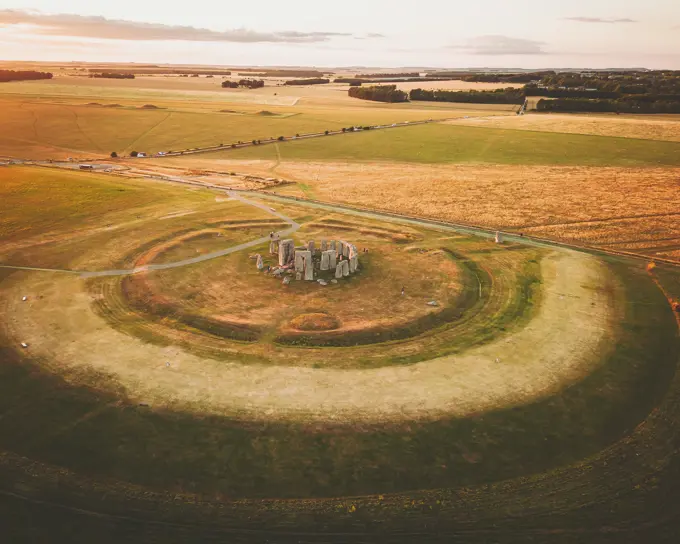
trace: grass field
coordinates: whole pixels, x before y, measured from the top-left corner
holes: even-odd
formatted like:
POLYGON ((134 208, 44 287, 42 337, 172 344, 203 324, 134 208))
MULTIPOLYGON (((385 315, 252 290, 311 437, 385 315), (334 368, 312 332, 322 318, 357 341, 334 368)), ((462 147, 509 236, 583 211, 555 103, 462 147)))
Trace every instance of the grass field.
POLYGON ((123 94, 116 92, 84 96, 69 93, 72 87, 66 87, 63 96, 44 98, 16 95, 0 94, 0 106, 4 114, 0 122, 0 155, 22 158, 108 157, 113 150, 122 155, 135 151, 153 152, 185 149, 284 136, 291 137, 295 134, 339 129, 351 125, 380 124, 436 118, 452 118, 473 115, 490 115, 507 113, 501 109, 489 111, 443 107, 429 104, 400 108, 389 105, 354 101, 337 108, 327 101, 309 104, 290 105, 244 102, 230 102, 228 95, 212 101, 201 94, 177 98, 163 91, 156 96, 135 95, 134 88, 123 94), (143 107, 152 104, 155 109, 143 107))
MULTIPOLYGON (((444 124, 392 129, 165 160, 136 161, 148 170, 112 175, 23 166, 0 167, 0 264, 99 271, 176 262, 266 237, 269 232, 290 227, 295 244, 324 238, 352 240, 361 249, 359 274, 329 285, 293 280, 289 286, 254 269, 256 252, 275 264, 260 240, 239 251, 176 268, 98 277, 0 267, 0 510, 5 513, 0 533, 8 541, 171 542, 427 541, 461 539, 471 543, 675 542, 679 524, 680 452, 680 330, 667 298, 680 297, 680 270, 664 263, 649 271, 645 261, 545 246, 510 236, 504 245, 457 230, 264 196, 220 192, 143 178, 160 165, 165 173, 229 185, 240 171, 291 181, 273 188, 279 193, 465 223, 658 256, 675 256, 680 250, 678 219, 680 145, 669 130, 608 124, 596 129, 564 119, 544 131, 516 130, 508 116, 494 128, 444 124)), ((343 89, 268 89, 261 95, 238 92, 232 98, 212 89, 220 80, 104 82, 58 77, 54 82, 1 87, 0 155, 38 156, 142 150, 210 144, 217 137, 251 139, 254 131, 300 132, 340 126, 471 114, 465 109, 414 104, 389 106, 348 100, 343 89), (122 107, 85 106, 110 99, 122 107), (140 109, 147 102, 165 109, 140 109)))
MULTIPOLYGON (((680 166, 680 143, 593 136, 468 127, 448 125, 423 125, 412 127, 401 127, 380 131, 368 131, 324 139, 293 141, 279 146, 281 157, 285 160, 378 161, 425 163, 464 163, 532 165, 627 166, 680 166)), ((213 158, 249 160, 257 159, 276 160, 276 150, 272 145, 214 153, 213 158)))
POLYGON ((529 114, 520 116, 485 117, 481 118, 452 120, 451 124, 479 127, 591 135, 680 142, 680 116, 674 115, 625 115, 621 115, 537 114, 529 114))

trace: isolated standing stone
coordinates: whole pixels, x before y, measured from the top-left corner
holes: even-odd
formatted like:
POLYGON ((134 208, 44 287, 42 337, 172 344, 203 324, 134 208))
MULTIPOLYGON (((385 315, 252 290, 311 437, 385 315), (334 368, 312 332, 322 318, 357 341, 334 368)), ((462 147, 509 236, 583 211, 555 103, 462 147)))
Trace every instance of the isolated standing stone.
POLYGON ((343 273, 342 268, 343 270, 342 262, 341 262, 337 264, 335 271, 335 278, 338 279, 342 278, 343 277, 343 273))
POLYGON ((342 273, 343 277, 348 277, 350 274, 350 270, 349 261, 345 260, 343 260, 341 264, 342 266, 342 273))
POLYGON ((263 260, 262 256, 259 254, 257 256, 257 265, 256 265, 258 270, 263 270, 264 267, 263 260))
POLYGON ((503 236, 501 232, 499 231, 497 231, 495 235, 495 243, 500 244, 504 243, 503 242, 503 236))
POLYGON ((320 270, 325 271, 329 270, 330 266, 330 252, 328 251, 323 251, 321 255, 321 259, 320 270))

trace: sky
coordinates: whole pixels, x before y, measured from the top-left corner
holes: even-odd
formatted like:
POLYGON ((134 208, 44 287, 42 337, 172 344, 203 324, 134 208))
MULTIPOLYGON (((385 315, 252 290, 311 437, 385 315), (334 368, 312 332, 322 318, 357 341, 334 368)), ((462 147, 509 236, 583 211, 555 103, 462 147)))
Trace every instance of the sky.
POLYGON ((0 7, 0 60, 127 62, 222 65, 226 66, 419 67, 463 68, 474 67, 561 68, 639 67, 680 69, 680 0, 513 0, 456 1, 431 0, 427 3, 377 0, 278 0, 238 1, 192 0, 188 2, 120 0, 104 2, 97 0, 1 0, 0 7))

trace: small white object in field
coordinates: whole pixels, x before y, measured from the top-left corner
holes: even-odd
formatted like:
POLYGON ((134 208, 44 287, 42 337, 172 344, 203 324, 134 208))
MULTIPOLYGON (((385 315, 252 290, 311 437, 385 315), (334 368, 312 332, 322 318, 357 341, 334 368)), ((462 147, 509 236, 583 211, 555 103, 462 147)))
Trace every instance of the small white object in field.
POLYGON ((166 362, 166 367, 170 367, 170 362, 166 362))
POLYGON ((24 296, 22 299, 22 301, 27 301, 27 296, 24 296))
POLYGON ((22 349, 23 348, 27 348, 28 346, 29 345, 23 342, 21 344, 22 349))
POLYGON ((272 211, 276 211, 274 208, 270 207, 269 209, 272 211))
POLYGON ((427 303, 429 306, 433 306, 434 307, 438 306, 438 305, 437 301, 433 301, 435 300, 431 301, 427 303))

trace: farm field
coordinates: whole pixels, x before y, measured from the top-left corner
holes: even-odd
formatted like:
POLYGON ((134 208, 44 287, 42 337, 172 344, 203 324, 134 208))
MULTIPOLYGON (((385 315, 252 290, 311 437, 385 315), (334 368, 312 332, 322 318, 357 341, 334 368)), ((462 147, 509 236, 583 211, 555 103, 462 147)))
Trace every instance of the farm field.
MULTIPOLYGON (((366 131, 334 138, 293 141, 277 147, 283 160, 383 161, 422 163, 470 163, 489 164, 603 166, 680 166, 680 142, 651 141, 570 134, 547 133, 434 124, 411 127, 400 127, 383 131, 366 131)), ((250 160, 276 160, 277 150, 271 146, 215 152, 211 157, 250 160)))
MULTIPOLYGON (((102 244, 98 237, 83 238, 77 259, 64 255, 63 265, 101 262, 103 252, 128 266, 170 262, 201 250, 210 251, 217 231, 228 245, 254 239, 296 221, 295 244, 327 238, 352 240, 360 249, 360 272, 329 286, 293 280, 289 287, 255 268, 254 252, 275 264, 263 245, 179 268, 108 277, 90 277, 0 268, 0 314, 13 316, 0 324, 1 383, 0 422, 1 471, 6 482, 27 478, 22 467, 31 460, 33 493, 51 488, 55 468, 64 472, 55 496, 62 503, 112 511, 122 506, 146 513, 150 500, 162 502, 164 511, 142 516, 203 520, 214 506, 230 504, 213 528, 244 527, 244 515, 276 530, 291 522, 312 529, 305 512, 310 498, 327 524, 363 523, 363 511, 393 527, 416 526, 472 500, 482 512, 515 489, 526 495, 521 517, 544 507, 545 472, 579 487, 578 497, 567 494, 562 500, 575 508, 601 489, 603 479, 616 489, 632 478, 643 480, 653 468, 642 462, 630 468, 618 450, 629 447, 630 435, 675 385, 671 379, 680 353, 676 323, 666 299, 641 263, 522 243, 518 238, 501 245, 449 229, 435 229, 291 204, 270 204, 150 181, 16 166, 3 170, 5 195, 17 200, 19 180, 24 180, 23 215, 53 216, 55 221, 31 228, 49 233, 86 232, 103 222, 141 216, 133 231, 115 229, 110 236, 132 242, 102 244), (599 479, 593 481, 579 460, 594 456, 599 479), (46 202, 35 198, 37 189, 51 189, 56 198, 46 202), (91 201, 93 216, 72 214, 91 201), (138 204, 126 202, 128 189, 138 204), (492 491, 502 479, 504 492, 492 491)), ((653 419, 643 437, 656 458, 674 448, 653 419)), ((639 491, 649 498, 632 513, 642 516, 659 491, 643 484, 639 491)), ((657 278, 675 292, 678 271, 662 268, 657 278)), ((5 230, 8 243, 22 225, 16 217, 5 230)), ((40 255, 39 243, 26 258, 40 255)), ((67 521, 80 515, 65 511, 67 521)))
POLYGON ((672 115, 640 115, 636 116, 606 115, 550 114, 528 114, 520 116, 489 117, 470 119, 460 119, 448 121, 449 124, 493 128, 590 135, 680 142, 680 116, 672 115))
POLYGON ((107 158, 113 150, 122 156, 134 151, 154 152, 184 149, 283 136, 292 137, 297 133, 320 132, 354 125, 375 124, 476 115, 503 114, 503 110, 488 111, 463 109, 427 108, 367 107, 354 101, 348 108, 338 109, 328 105, 288 107, 276 105, 259 105, 224 102, 206 103, 203 96, 190 98, 185 102, 173 100, 164 93, 159 97, 122 98, 117 92, 110 96, 95 94, 88 97, 70 95, 62 101, 0 95, 0 107, 4 111, 0 123, 0 156, 35 159, 64 159, 68 157, 107 158))
MULTIPOLYGON (((674 116, 515 115, 511 107, 432 103, 384 104, 347 98, 347 86, 267 87, 254 91, 220 89, 221 78, 138 77, 134 80, 99 80, 60 74, 54 80, 0 84, 0 155, 26 160, 0 167, 0 490, 0 541, 175 542, 377 542, 565 543, 674 542, 678 525, 680 426, 680 314, 672 308, 680 293, 680 227, 680 144, 674 116), (128 153, 176 150, 285 135, 285 142, 176 157, 130 158, 128 153), (448 121, 293 141, 295 133, 429 119, 448 121), (299 253, 281 267, 277 244, 283 239, 299 253), (79 170, 86 158, 102 170, 79 170)), ((445 82, 435 88, 493 88, 506 85, 445 82)))

